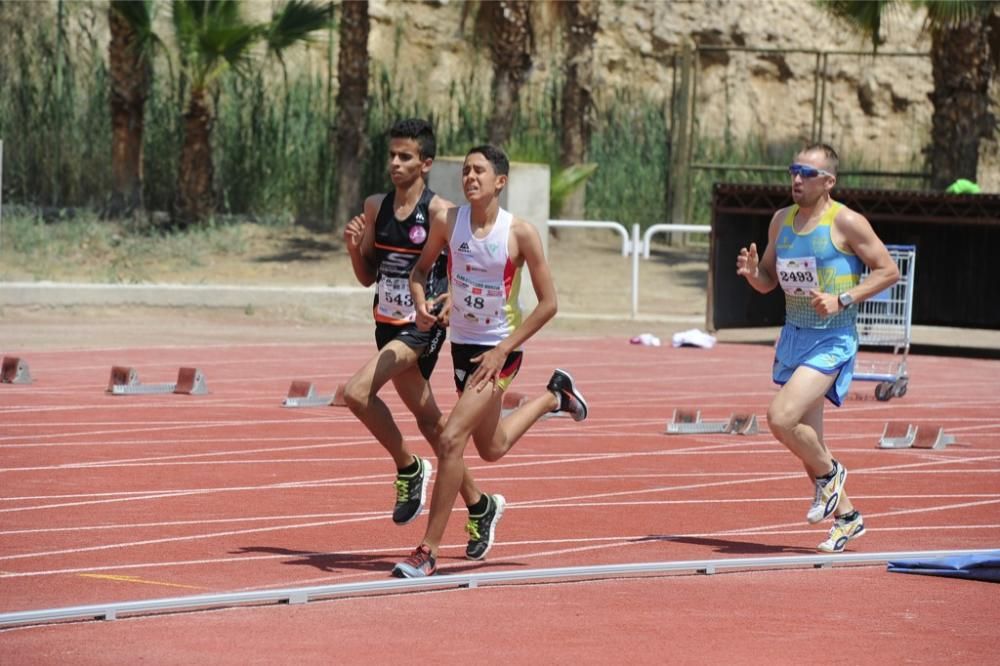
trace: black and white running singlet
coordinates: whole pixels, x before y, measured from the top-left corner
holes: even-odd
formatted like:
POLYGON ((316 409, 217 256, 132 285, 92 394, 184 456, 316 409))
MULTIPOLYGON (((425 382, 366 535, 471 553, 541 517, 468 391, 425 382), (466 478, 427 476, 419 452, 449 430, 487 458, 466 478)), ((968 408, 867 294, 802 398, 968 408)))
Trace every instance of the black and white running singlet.
MULTIPOLYGON (((415 311, 408 283, 409 275, 418 258, 427 239, 430 221, 430 203, 435 195, 429 188, 425 188, 418 202, 409 216, 403 220, 396 220, 394 213, 394 193, 390 192, 384 197, 376 218, 374 244, 377 267, 377 290, 374 300, 373 309, 376 322, 397 325, 403 325, 415 321, 415 311)), ((447 254, 443 252, 430 270, 425 288, 429 300, 447 290, 447 254)))

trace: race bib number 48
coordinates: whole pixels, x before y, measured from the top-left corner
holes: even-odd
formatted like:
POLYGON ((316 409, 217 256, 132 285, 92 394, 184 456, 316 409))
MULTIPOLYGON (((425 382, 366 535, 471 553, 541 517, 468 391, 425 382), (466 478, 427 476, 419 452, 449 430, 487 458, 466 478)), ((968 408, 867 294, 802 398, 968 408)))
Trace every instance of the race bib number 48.
POLYGON ((795 258, 777 258, 777 264, 778 280, 784 292, 791 295, 808 296, 811 290, 817 290, 819 286, 815 257, 797 257, 795 258))

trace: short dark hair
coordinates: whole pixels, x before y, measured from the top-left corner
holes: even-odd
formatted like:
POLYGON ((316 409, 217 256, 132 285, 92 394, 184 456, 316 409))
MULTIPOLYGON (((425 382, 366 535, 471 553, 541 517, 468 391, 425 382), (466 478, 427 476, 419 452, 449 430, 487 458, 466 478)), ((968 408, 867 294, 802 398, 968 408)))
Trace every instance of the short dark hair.
POLYGON ((497 175, 509 175, 509 160, 504 151, 497 147, 490 144, 483 144, 472 148, 468 151, 466 157, 475 153, 482 154, 492 165, 497 175))
POLYGON ((820 152, 824 154, 830 171, 834 174, 838 174, 839 160, 839 156, 833 147, 825 143, 812 143, 803 148, 799 153, 816 152, 820 152))
POLYGON ((389 131, 389 139, 402 138, 413 139, 419 145, 421 159, 433 159, 436 155, 436 140, 433 127, 429 121, 417 117, 400 120, 393 124, 389 131))

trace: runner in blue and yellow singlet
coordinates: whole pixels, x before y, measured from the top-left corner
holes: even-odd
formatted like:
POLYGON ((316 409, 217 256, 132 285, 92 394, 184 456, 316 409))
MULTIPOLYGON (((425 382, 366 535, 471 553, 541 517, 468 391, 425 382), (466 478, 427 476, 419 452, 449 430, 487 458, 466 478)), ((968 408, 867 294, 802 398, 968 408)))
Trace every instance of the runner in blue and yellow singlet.
POLYGON ((838 552, 865 531, 864 521, 844 491, 847 468, 833 458, 823 439, 824 398, 840 407, 851 383, 858 346, 855 305, 881 292, 899 280, 898 267, 864 216, 831 199, 831 191, 836 183, 839 158, 831 146, 816 143, 802 150, 789 168, 794 205, 775 212, 769 227, 767 248, 759 258, 755 242, 740 250, 736 269, 758 292, 767 293, 779 286, 785 293, 786 319, 775 348, 773 379, 780 387, 768 410, 768 423, 772 434, 800 459, 816 491, 807 516, 808 523, 817 523, 832 515, 836 518, 826 540, 817 547, 824 552, 838 552), (870 275, 860 283, 863 268, 870 268, 870 275))

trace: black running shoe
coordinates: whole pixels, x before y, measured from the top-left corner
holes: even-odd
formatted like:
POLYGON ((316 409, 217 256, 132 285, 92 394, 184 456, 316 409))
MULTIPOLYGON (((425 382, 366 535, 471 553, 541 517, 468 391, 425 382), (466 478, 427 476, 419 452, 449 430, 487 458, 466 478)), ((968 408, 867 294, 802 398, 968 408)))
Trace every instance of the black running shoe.
POLYGON ((396 503, 393 512, 393 521, 398 525, 404 525, 416 519, 424 507, 429 483, 432 473, 432 467, 430 461, 418 458, 419 466, 417 471, 409 475, 398 474, 394 483, 397 494, 396 503))
POLYGON ((567 372, 561 369, 556 369, 553 374, 547 386, 548 390, 553 392, 559 397, 560 403, 555 412, 565 412, 571 414, 575 421, 582 421, 587 418, 588 408, 586 401, 575 386, 572 376, 567 372))
POLYGON ((489 496, 489 504, 484 514, 470 515, 465 528, 470 538, 467 544, 466 557, 471 560, 483 560, 493 545, 496 526, 503 514, 506 502, 502 495, 496 494, 489 496))
POLYGON ((415 549, 407 559, 395 565, 392 571, 392 576, 399 578, 416 578, 432 576, 436 573, 436 559, 431 553, 430 549, 425 545, 421 545, 415 549))

